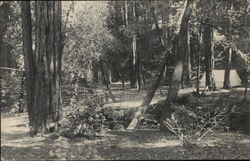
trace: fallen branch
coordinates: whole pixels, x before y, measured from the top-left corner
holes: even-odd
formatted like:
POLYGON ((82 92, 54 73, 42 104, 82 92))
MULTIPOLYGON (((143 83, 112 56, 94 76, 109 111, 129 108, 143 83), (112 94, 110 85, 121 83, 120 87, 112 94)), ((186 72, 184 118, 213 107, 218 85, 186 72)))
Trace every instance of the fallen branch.
POLYGON ((197 139, 200 141, 204 138, 209 131, 213 131, 211 130, 216 127, 219 123, 220 122, 230 115, 232 113, 230 113, 225 116, 220 120, 213 126, 207 130, 207 131, 203 133, 203 135, 199 138, 197 139))

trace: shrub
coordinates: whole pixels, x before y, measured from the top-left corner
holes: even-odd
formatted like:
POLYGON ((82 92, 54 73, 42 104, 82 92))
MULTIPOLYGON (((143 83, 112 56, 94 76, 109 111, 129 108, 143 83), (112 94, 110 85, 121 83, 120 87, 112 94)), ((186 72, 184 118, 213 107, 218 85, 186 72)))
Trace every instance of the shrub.
POLYGON ((97 104, 93 103, 89 104, 83 103, 82 104, 78 103, 76 105, 76 103, 68 106, 63 109, 62 116, 60 120, 53 125, 54 130, 60 135, 68 138, 83 137, 90 139, 90 138, 103 136, 102 134, 105 130, 110 129, 117 129, 124 128, 126 121, 125 111, 124 110, 120 110, 112 109, 111 107, 103 108, 97 104))

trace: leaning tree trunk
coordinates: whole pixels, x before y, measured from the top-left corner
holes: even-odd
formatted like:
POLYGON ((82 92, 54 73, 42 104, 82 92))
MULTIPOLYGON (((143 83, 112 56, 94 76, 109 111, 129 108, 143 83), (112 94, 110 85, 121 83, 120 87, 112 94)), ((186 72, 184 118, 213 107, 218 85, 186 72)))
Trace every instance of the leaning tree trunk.
POLYGON ((27 73, 27 84, 29 85, 27 88, 27 95, 31 96, 27 101, 29 118, 30 122, 30 129, 32 134, 35 134, 39 132, 45 132, 48 124, 58 120, 60 116, 61 94, 61 58, 62 54, 61 31, 61 1, 35 1, 35 16, 36 20, 35 25, 36 36, 35 43, 35 50, 34 54, 32 53, 31 24, 30 6, 29 2, 22 2, 23 33, 24 49, 27 73))
MULTIPOLYGON (((167 60, 170 53, 166 50, 167 36, 167 32, 166 25, 163 29, 162 34, 161 32, 158 25, 156 17, 154 8, 152 7, 150 8, 153 16, 155 25, 156 25, 156 29, 159 35, 160 43, 161 41, 161 46, 163 51, 164 59, 161 66, 159 67, 159 71, 156 77, 156 78, 147 92, 147 94, 140 106, 138 110, 135 113, 132 120, 127 129, 134 129, 137 125, 141 118, 142 114, 146 111, 148 106, 152 100, 157 89, 160 83, 165 69, 167 64, 167 60)), ((167 25, 168 23, 168 18, 166 18, 164 13, 163 22, 165 22, 167 25)), ((168 7, 167 14, 168 16, 169 10, 169 9, 168 7)))
POLYGON ((146 111, 148 106, 152 100, 157 89, 161 81, 162 76, 164 72, 165 66, 166 66, 164 61, 163 66, 160 67, 160 71, 156 77, 157 77, 156 79, 152 84, 150 88, 147 93, 147 94, 139 108, 134 115, 132 120, 129 125, 127 129, 134 129, 137 125, 141 118, 141 115, 146 111))
POLYGON ((214 35, 213 27, 208 23, 210 22, 209 19, 207 19, 205 24, 203 34, 203 38, 204 50, 203 50, 205 53, 205 62, 206 80, 206 88, 207 86, 209 90, 215 90, 216 87, 215 84, 213 76, 212 71, 214 67, 214 52, 213 37, 213 33, 214 35))
POLYGON ((163 110, 162 108, 161 117, 161 123, 162 127, 166 128, 165 122, 167 118, 171 115, 171 112, 170 107, 171 103, 175 101, 177 97, 179 89, 179 85, 181 81, 181 77, 183 72, 183 65, 186 53, 188 52, 188 44, 189 46, 188 39, 188 28, 189 30, 188 24, 192 11, 193 0, 188 0, 187 3, 181 22, 179 34, 178 47, 176 55, 176 64, 174 69, 174 73, 173 73, 171 82, 168 93, 168 97, 167 98, 163 110))

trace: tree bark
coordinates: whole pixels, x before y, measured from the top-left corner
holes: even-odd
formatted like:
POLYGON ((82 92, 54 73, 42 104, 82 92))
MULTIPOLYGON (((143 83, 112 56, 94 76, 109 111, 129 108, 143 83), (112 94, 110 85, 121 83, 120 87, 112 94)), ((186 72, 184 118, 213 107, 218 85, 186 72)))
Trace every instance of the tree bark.
MULTIPOLYGON (((197 73, 196 78, 197 76, 196 81, 196 93, 199 94, 200 90, 200 47, 199 48, 198 47, 199 51, 197 53, 197 59, 196 57, 197 61, 197 70, 196 73, 197 71, 196 75, 197 73)), ((199 45, 200 46, 200 43, 199 45)))
POLYGON ((196 73, 197 71, 196 75, 197 73, 196 78, 197 76, 196 81, 196 93, 199 94, 200 90, 200 58, 202 47, 201 49, 202 43, 202 20, 200 24, 199 35, 197 36, 198 40, 197 43, 196 58, 196 63, 197 69, 196 73))
POLYGON ((197 70, 196 73, 197 71, 196 75, 197 73, 196 78, 197 76, 196 81, 196 93, 199 94, 200 90, 200 61, 201 47, 202 40, 201 40, 202 38, 201 31, 200 29, 200 34, 198 38, 199 39, 196 57, 197 66, 197 70))
POLYGON ((210 24, 209 25, 210 21, 211 20, 207 19, 205 24, 203 34, 203 38, 204 50, 203 50, 205 53, 205 62, 206 80, 206 88, 207 86, 210 91, 213 90, 217 89, 216 88, 213 76, 212 71, 214 68, 214 50, 213 37, 214 33, 213 28, 210 24))
POLYGON ((230 47, 229 46, 228 53, 226 55, 226 67, 224 77, 223 88, 228 89, 232 88, 231 87, 230 82, 230 77, 231 63, 232 52, 232 48, 230 47))
MULTIPOLYGON (((130 88, 136 88, 136 86, 139 90, 140 89, 140 85, 138 77, 139 77, 139 72, 138 74, 139 66, 138 62, 137 47, 137 39, 136 41, 137 37, 136 31, 134 28, 134 31, 132 32, 134 32, 132 40, 132 49, 131 62, 132 62, 130 74, 131 74, 130 83, 130 88)), ((136 19, 135 2, 135 1, 133 1, 132 12, 133 12, 133 17, 134 23, 136 19)))
POLYGON ((131 73, 130 83, 130 87, 132 88, 136 88, 137 82, 138 84, 137 80, 138 82, 137 78, 137 74, 138 72, 136 67, 137 63, 135 62, 137 62, 136 58, 137 60, 136 53, 137 52, 136 45, 137 47, 136 42, 136 34, 133 35, 132 44, 132 48, 131 63, 132 63, 131 68, 130 75, 131 73))
MULTIPOLYGON (((130 79, 130 88, 136 88, 136 73, 135 66, 136 58, 135 60, 136 48, 136 35, 133 35, 132 44, 132 52, 129 57, 130 67, 129 65, 130 79)), ((129 24, 128 17, 128 2, 129 1, 125 0, 124 4, 125 18, 125 25, 127 28, 129 24)), ((134 11, 133 11, 134 13, 133 14, 136 12, 134 11)))
MULTIPOLYGON (((232 49, 231 46, 229 46, 228 53, 226 55, 226 66, 224 76, 223 88, 228 89, 230 89, 231 88, 230 79, 231 62, 232 53, 232 49)), ((229 26, 228 31, 229 29, 229 34, 232 34, 232 23, 233 23, 231 19, 229 21, 229 26)), ((231 9, 230 9, 232 12, 233 8, 233 3, 231 3, 231 9)))
POLYGON ((29 2, 22 2, 23 37, 24 49, 27 73, 27 95, 33 95, 27 101, 29 118, 30 122, 30 130, 31 134, 35 134, 39 132, 45 132, 49 123, 56 121, 60 118, 61 92, 61 61, 62 53, 61 30, 61 1, 35 1, 35 16, 36 20, 35 29, 36 33, 35 46, 35 51, 33 55, 32 50, 32 38, 31 23, 30 6, 29 2))
POLYGON ((183 79, 183 88, 185 85, 189 85, 191 82, 191 68, 190 53, 190 45, 189 41, 190 43, 190 39, 189 30, 188 33, 188 39, 187 44, 188 42, 187 52, 185 58, 184 64, 183 79))
POLYGON ((163 110, 162 108, 161 117, 161 123, 162 127, 166 128, 165 123, 164 123, 169 116, 171 115, 171 111, 170 107, 171 103, 175 101, 177 97, 179 89, 179 85, 181 81, 181 78, 183 70, 183 65, 186 53, 188 52, 188 24, 192 11, 193 0, 187 0, 187 2, 185 10, 182 17, 179 34, 178 46, 176 56, 176 63, 172 77, 171 83, 169 89, 167 98, 163 110))
MULTIPOLYGON (((35 127, 35 117, 34 113, 35 109, 34 104, 34 92, 35 94, 34 82, 35 78, 34 77, 35 71, 35 67, 33 54, 32 47, 32 32, 31 15, 30 2, 28 1, 21 1, 21 5, 22 27, 23 49, 24 56, 24 60, 26 76, 26 91, 27 95, 26 100, 27 104, 27 108, 29 119, 29 126, 31 127, 35 127)), ((33 133, 33 131, 29 131, 32 133, 33 133)))

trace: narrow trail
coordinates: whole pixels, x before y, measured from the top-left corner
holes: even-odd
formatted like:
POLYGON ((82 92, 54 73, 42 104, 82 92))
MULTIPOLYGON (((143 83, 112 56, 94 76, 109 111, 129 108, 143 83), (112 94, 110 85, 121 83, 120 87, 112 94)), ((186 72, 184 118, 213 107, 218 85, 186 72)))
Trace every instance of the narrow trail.
POLYGON ((10 116, 1 114, 1 160, 20 159, 24 160, 37 159, 41 159, 48 155, 48 149, 44 149, 43 147, 45 146, 43 142, 45 138, 41 137, 30 137, 28 131, 29 133, 29 129, 27 125, 28 123, 28 118, 27 113, 21 113, 23 114, 18 114, 12 115, 10 116))

